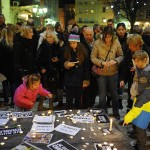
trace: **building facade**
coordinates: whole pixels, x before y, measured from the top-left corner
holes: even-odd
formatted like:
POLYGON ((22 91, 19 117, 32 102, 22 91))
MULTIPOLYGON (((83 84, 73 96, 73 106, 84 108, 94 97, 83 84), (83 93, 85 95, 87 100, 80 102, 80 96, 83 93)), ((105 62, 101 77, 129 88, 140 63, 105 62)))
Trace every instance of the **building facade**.
POLYGON ((101 25, 102 26, 106 26, 107 22, 108 19, 112 19, 114 18, 114 14, 111 8, 109 8, 111 7, 106 5, 105 0, 75 0, 75 19, 76 23, 80 26, 86 25, 91 26, 93 26, 93 24, 97 23, 101 25))

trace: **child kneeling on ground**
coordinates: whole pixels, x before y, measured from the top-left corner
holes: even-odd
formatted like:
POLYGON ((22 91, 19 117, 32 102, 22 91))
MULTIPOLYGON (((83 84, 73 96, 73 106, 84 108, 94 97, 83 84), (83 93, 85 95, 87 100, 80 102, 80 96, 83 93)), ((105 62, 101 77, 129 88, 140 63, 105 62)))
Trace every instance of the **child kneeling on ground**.
POLYGON ((134 63, 136 67, 135 68, 134 82, 133 83, 130 91, 133 99, 134 99, 133 108, 128 112, 124 118, 124 124, 122 125, 128 124, 132 122, 136 127, 136 131, 137 143, 135 148, 141 150, 145 150, 146 140, 146 130, 150 122, 150 72, 149 57, 147 53, 145 51, 141 50, 140 51, 136 51, 133 56, 134 63))
POLYGON ((46 96, 50 98, 52 98, 52 94, 48 91, 43 88, 41 82, 40 84, 40 80, 41 76, 38 74, 34 74, 27 76, 25 80, 24 78, 23 84, 20 85, 16 90, 14 96, 15 111, 27 111, 32 109, 36 101, 36 98, 38 94, 42 96, 43 96, 47 97, 46 96))

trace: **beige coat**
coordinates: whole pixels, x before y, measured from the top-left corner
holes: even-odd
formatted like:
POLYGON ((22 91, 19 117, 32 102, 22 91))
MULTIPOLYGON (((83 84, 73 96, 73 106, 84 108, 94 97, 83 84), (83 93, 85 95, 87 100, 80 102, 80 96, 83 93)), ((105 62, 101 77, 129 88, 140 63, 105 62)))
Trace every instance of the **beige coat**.
POLYGON ((118 68, 120 63, 123 59, 124 58, 122 49, 120 44, 118 40, 119 39, 116 39, 114 40, 112 45, 110 46, 107 46, 104 41, 100 38, 94 43, 94 44, 91 54, 91 60, 93 63, 94 64, 101 67, 102 66, 101 63, 106 60, 105 59, 110 48, 111 47, 111 49, 108 56, 106 61, 114 60, 118 62, 115 65, 109 66, 108 67, 104 66, 103 71, 101 75, 110 76, 116 74, 118 72, 118 68))

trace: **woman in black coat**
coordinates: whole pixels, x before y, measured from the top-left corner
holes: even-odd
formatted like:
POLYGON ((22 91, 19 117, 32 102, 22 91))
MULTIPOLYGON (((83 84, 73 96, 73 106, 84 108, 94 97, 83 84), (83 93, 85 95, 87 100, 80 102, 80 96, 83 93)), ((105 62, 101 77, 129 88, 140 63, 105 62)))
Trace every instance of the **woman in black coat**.
POLYGON ((36 63, 36 48, 34 40, 32 39, 33 35, 33 31, 31 27, 27 26, 22 26, 21 29, 21 34, 17 36, 15 41, 14 44, 14 64, 15 68, 16 82, 16 86, 18 86, 22 83, 22 79, 24 76, 32 74, 37 72, 36 63))
MULTIPOLYGON (((38 67, 42 77, 41 80, 44 87, 51 91, 54 95, 54 100, 57 101, 62 104, 63 94, 63 90, 62 83, 60 79, 62 74, 61 67, 61 51, 60 46, 58 42, 58 39, 55 33, 53 32, 47 32, 45 36, 45 40, 43 42, 40 46, 38 50, 38 67)), ((39 111, 41 108, 41 107, 39 107, 39 111)), ((42 102, 41 101, 41 105, 42 107, 42 102)))
POLYGON ((2 82, 4 98, 4 105, 9 105, 9 96, 11 97, 11 101, 10 105, 13 105, 13 97, 15 88, 14 77, 14 73, 13 56, 13 40, 14 32, 9 29, 5 29, 5 27, 2 31, 0 41, 0 73, 2 73, 6 78, 6 80, 2 82))

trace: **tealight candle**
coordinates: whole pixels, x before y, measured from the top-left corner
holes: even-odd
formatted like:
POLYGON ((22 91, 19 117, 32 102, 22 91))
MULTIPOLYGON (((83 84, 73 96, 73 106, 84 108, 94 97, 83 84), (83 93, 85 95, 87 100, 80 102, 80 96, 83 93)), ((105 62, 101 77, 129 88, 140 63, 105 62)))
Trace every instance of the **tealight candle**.
POLYGON ((98 144, 99 147, 102 147, 102 144, 98 144))
POLYGON ((62 124, 65 124, 65 121, 62 121, 62 124))
POLYGON ((102 127, 98 127, 99 131, 101 128, 102 127))
POLYGON ((58 118, 56 121, 59 122, 58 118))
POLYGON ((71 112, 72 112, 72 110, 68 110, 71 112))
POLYGON ((82 137, 80 138, 83 140, 86 138, 82 137))
POLYGON ((15 116, 13 116, 12 119, 13 121, 17 121, 17 117, 15 116))
POLYGON ((96 135, 98 134, 94 133, 92 134, 96 135))
POLYGON ((99 123, 100 123, 100 120, 96 121, 99 123))
POLYGON ((104 141, 104 145, 107 145, 109 143, 105 142, 104 141))
POLYGON ((23 134, 23 131, 20 131, 20 134, 23 134))
POLYGON ((88 146, 84 145, 82 146, 85 148, 88 146))
POLYGON ((42 113, 42 116, 45 116, 45 113, 42 113))
POLYGON ((113 150, 117 150, 117 148, 113 148, 113 150))
POLYGON ((9 138, 8 137, 4 137, 5 140, 9 138))
POLYGON ((84 143, 87 145, 89 145, 89 143, 84 143))
POLYGON ((82 130, 86 130, 84 127, 82 130))
POLYGON ((103 133, 104 136, 108 134, 104 133, 103 133))
POLYGON ((5 126, 5 128, 8 128, 8 126, 5 126))
POLYGON ((16 125, 19 127, 21 127, 21 125, 16 125))
POLYGON ((4 145, 6 143, 2 142, 1 141, 0 145, 4 145))
POLYGON ((110 143, 110 146, 114 146, 114 144, 112 143, 110 143))
POLYGON ((73 136, 70 136, 70 139, 73 139, 73 136))
POLYGON ((50 109, 48 112, 48 114, 49 116, 52 112, 50 109))

